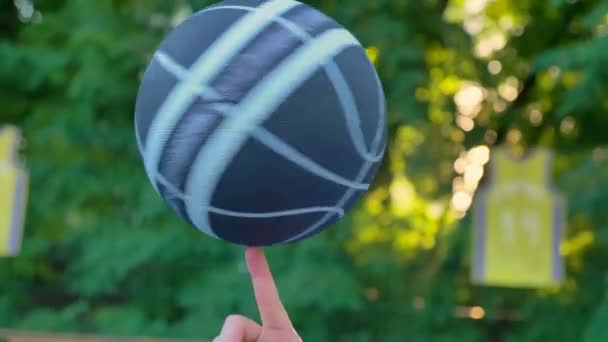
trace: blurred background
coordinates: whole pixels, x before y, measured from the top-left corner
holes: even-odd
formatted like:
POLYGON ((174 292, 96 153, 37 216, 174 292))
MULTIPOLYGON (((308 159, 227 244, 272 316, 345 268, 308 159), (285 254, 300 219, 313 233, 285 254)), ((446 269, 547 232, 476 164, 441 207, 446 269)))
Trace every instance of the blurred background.
MULTIPOLYGON (((390 138, 386 159, 374 186, 345 219, 327 232, 295 245, 266 250, 286 307, 305 341, 608 341, 608 99, 608 0, 370 0, 308 1, 351 30, 366 47, 381 76, 387 95, 390 138), (540 146, 555 153, 549 172, 555 188, 567 199, 562 241, 556 242, 566 272, 563 278, 551 286, 492 286, 472 281, 473 255, 475 226, 476 193, 487 183, 488 165, 500 145, 516 157, 540 146)), ((174 338, 209 339, 217 334, 226 315, 235 313, 258 317, 242 255, 244 249, 208 238, 180 221, 167 207, 149 184, 137 152, 133 127, 134 104, 142 72, 165 34, 188 16, 213 2, 198 0, 4 0, 0 2, 0 125, 15 125, 23 134, 21 158, 29 173, 29 190, 22 246, 19 256, 0 259, 0 328, 45 332, 174 338)))

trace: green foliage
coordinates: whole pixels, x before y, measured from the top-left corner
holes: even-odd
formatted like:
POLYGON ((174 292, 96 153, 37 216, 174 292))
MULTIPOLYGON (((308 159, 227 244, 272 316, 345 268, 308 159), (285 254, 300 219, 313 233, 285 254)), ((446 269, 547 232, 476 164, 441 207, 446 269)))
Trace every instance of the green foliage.
POLYGON ((608 339, 608 328, 605 323, 608 318, 608 302, 604 301, 597 309, 597 310, 593 315, 593 317, 586 331, 585 330, 584 341, 587 342, 595 342, 604 341, 608 339))
MULTIPOLYGON (((355 32, 364 45, 378 49, 377 66, 388 96, 390 149, 375 186, 352 214, 326 233, 295 245, 267 250, 286 306, 305 341, 552 341, 606 341, 608 233, 605 205, 608 195, 607 113, 608 9, 605 1, 420 1, 387 0, 369 1, 343 1, 309 1, 355 32), (524 148, 540 144, 556 149, 556 183, 569 200, 570 212, 564 252, 568 268, 568 280, 560 289, 516 290, 477 287, 469 284, 469 218, 459 219, 449 206, 456 159, 473 146, 502 143, 524 148), (474 127, 463 127, 463 112, 454 97, 468 85, 482 89, 483 99, 470 110, 474 127), (456 314, 462 306, 483 306, 486 317, 477 321, 456 314)), ((17 258, 0 261, 0 327, 123 335, 146 335, 203 338, 215 337, 224 317, 232 313, 258 317, 242 255, 244 249, 204 237, 172 214, 149 185, 137 152, 133 130, 133 109, 141 72, 166 32, 188 12, 209 5, 212 1, 110 0, 37 0, 34 14, 25 17, 11 1, 0 1, 0 122, 22 126, 27 141, 23 151, 32 179, 23 254, 17 258)))
POLYGON ((575 85, 565 85, 565 93, 564 98, 560 105, 556 107, 556 114, 561 117, 573 113, 597 110, 596 104, 601 103, 606 91, 605 85, 608 80, 608 74, 603 66, 608 62, 608 37, 601 37, 587 41, 571 44, 568 46, 551 49, 539 55, 536 59, 535 68, 539 70, 547 69, 551 66, 578 73, 575 77, 579 79, 575 85))

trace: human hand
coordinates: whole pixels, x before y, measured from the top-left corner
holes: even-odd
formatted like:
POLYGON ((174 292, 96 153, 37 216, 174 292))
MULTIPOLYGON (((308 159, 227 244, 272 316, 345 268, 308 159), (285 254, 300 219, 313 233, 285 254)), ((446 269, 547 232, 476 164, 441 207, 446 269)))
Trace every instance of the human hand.
POLYGON ((301 342, 302 340, 294 329, 286 311, 281 301, 266 259, 261 249, 249 247, 246 251, 246 257, 247 265, 251 278, 256 300, 262 321, 262 326, 248 318, 238 315, 231 315, 226 320, 219 336, 214 339, 213 342, 301 342))

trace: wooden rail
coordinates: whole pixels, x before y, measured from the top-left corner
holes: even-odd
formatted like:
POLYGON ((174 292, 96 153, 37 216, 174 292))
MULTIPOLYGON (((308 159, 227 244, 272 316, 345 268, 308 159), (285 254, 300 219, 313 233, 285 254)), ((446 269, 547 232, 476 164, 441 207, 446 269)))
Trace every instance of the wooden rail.
POLYGON ((9 330, 0 330, 0 342, 207 342, 202 340, 192 341, 163 339, 147 338, 146 337, 134 338, 104 337, 100 336, 84 335, 58 334, 51 334, 28 332, 9 330))

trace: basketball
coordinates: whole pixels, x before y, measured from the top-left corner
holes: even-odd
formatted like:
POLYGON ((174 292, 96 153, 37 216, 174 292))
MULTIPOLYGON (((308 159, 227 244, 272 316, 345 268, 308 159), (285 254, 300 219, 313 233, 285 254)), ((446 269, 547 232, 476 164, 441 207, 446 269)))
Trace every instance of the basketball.
POLYGON ((226 0, 195 13, 167 35, 144 72, 136 102, 135 115, 136 139, 147 175, 156 191, 183 220, 209 236, 240 245, 265 246, 288 244, 311 237, 337 222, 369 188, 384 155, 387 134, 384 91, 373 64, 356 38, 332 19, 310 6, 291 0, 226 0))

